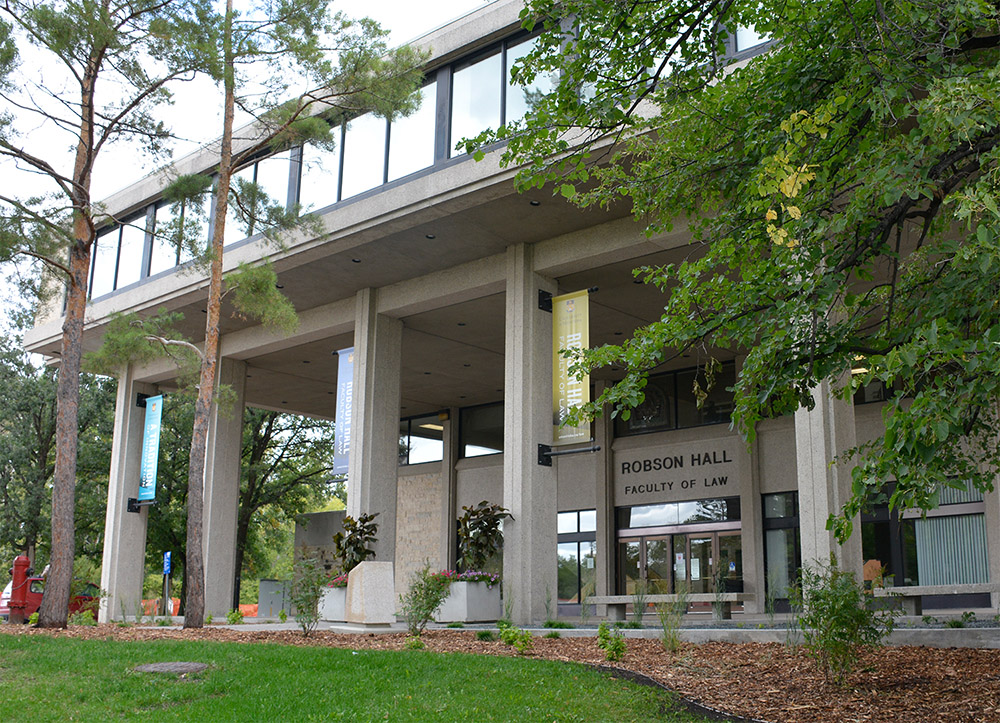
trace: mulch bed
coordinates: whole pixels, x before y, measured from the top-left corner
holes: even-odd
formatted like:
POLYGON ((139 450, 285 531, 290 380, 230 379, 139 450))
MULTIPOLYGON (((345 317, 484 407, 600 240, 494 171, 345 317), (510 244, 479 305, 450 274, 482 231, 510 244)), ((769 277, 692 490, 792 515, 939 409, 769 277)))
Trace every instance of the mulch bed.
MULTIPOLYGON (((796 723, 867 721, 910 723, 955 723, 1000 721, 1000 650, 888 647, 867 653, 844 687, 829 683, 804 651, 789 649, 779 644, 746 644, 712 643, 684 646, 674 654, 666 653, 656 639, 628 639, 628 650, 622 662, 608 664, 593 637, 556 639, 536 638, 531 657, 616 667, 646 676, 692 701, 736 716, 765 721, 796 723)), ((268 631, 207 627, 196 631, 110 625, 72 627, 64 631, 41 630, 3 625, 0 632, 9 634, 54 635, 78 638, 128 640, 186 639, 234 642, 326 646, 355 649, 402 650, 407 639, 404 634, 346 634, 320 630, 306 638, 298 631, 268 631)), ((432 630, 422 636, 429 651, 515 656, 515 651, 500 642, 479 642, 469 630, 432 630)))

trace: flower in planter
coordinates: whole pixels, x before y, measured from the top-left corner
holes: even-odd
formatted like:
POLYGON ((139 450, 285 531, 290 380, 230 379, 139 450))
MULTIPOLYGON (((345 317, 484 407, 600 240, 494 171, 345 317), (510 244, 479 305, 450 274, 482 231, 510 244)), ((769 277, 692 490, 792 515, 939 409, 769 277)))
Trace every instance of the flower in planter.
POLYGON ((327 583, 327 587, 340 588, 346 587, 348 583, 348 573, 342 572, 336 575, 331 577, 327 583))
POLYGON ((498 584, 500 580, 500 576, 498 574, 481 571, 472 570, 461 572, 454 570, 443 570, 432 574, 432 576, 448 583, 455 582, 484 582, 491 588, 498 584))

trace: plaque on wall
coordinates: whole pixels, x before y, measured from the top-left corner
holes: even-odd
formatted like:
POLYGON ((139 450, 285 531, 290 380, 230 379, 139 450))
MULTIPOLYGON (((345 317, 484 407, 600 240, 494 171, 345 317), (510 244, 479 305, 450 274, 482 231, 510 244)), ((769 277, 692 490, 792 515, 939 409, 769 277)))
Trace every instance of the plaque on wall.
POLYGON ((704 441, 614 452, 614 475, 615 506, 628 506, 697 499, 736 496, 741 492, 742 483, 738 461, 742 443, 738 436, 704 441))

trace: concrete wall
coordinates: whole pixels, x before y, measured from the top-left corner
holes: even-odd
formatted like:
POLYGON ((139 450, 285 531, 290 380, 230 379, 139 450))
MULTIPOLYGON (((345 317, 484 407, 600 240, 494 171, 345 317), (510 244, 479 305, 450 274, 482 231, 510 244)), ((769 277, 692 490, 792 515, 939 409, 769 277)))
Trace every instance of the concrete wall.
POLYGON ((441 559, 441 536, 447 534, 448 526, 443 518, 444 500, 446 491, 440 470, 440 463, 401 468, 397 485, 396 549, 394 579, 397 597, 405 592, 414 573, 428 563, 433 571, 447 567, 447 561, 441 559), (429 468, 434 471, 418 472, 429 468))
POLYGON ((339 562, 334 553, 332 536, 343 529, 342 522, 346 513, 342 511, 332 511, 299 515, 296 519, 294 542, 294 559, 297 560, 304 555, 314 554, 318 556, 325 569, 332 574, 339 566, 339 562))
POLYGON ((598 465, 598 460, 594 454, 582 453, 578 455, 557 458, 553 461, 557 471, 557 505, 559 511, 566 511, 597 508, 598 476, 603 480, 604 468, 598 465))
POLYGON ((758 449, 757 462, 759 474, 761 493, 766 494, 796 490, 797 486, 794 426, 793 418, 789 415, 778 419, 768 420, 758 424, 758 449))
POLYGON ((485 500, 492 503, 503 504, 503 455, 492 455, 487 457, 472 458, 460 460, 457 465, 456 516, 462 515, 462 507, 476 505, 485 500))

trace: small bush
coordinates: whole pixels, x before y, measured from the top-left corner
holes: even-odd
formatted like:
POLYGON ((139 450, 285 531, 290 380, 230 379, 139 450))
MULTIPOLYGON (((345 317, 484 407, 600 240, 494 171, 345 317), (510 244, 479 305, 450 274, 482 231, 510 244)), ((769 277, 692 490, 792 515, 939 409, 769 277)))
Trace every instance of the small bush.
POLYGON ((172 623, 171 619, 166 617, 156 619, 156 625, 163 627, 170 626, 172 623))
POLYGON ((876 610, 868 605, 868 596, 862 586, 857 583, 852 573, 840 569, 832 556, 830 564, 816 569, 803 568, 801 575, 801 592, 797 593, 802 609, 798 621, 808 653, 817 660, 827 679, 842 684, 855 665, 861 648, 879 646, 893 628, 893 613, 888 610, 876 610))
POLYGON ((475 633, 475 638, 480 641, 489 642, 495 641, 497 638, 496 634, 491 630, 480 630, 475 633))
POLYGON ((633 614, 633 624, 629 627, 639 628, 643 627, 642 622, 646 607, 646 601, 648 589, 645 579, 636 581, 632 596, 633 614))
POLYGON ((544 635, 545 638, 552 639, 557 639, 561 638, 560 632, 556 630, 552 630, 544 635))
POLYGON ((679 588, 677 594, 677 600, 672 603, 663 603, 656 606, 656 611, 661 628, 660 639, 665 650, 669 652, 676 652, 680 647, 681 643, 679 633, 680 626, 687 609, 687 588, 679 588))
POLYGON ((205 625, 209 625, 213 624, 213 622, 214 618, 212 614, 207 614, 205 617, 204 621, 205 625))
POLYGON ((68 624, 73 625, 96 626, 97 624, 93 611, 89 609, 86 609, 68 616, 68 624))
POLYGON ((460 629, 464 628, 464 623, 460 621, 453 621, 448 623, 446 627, 454 629, 460 629))
POLYGON ((295 609, 295 619, 306 637, 315 629, 319 621, 319 604, 327 576, 326 572, 318 559, 314 556, 305 555, 304 550, 293 566, 293 581, 291 589, 290 600, 295 609))
POLYGON ((508 625, 500 628, 500 639, 505 644, 515 648, 519 654, 524 655, 533 649, 533 637, 529 631, 516 628, 508 625))
POLYGON ((431 573, 429 564, 425 564, 423 568, 415 573, 406 594, 400 597, 401 609, 407 624, 408 631, 411 636, 418 636, 422 633, 450 592, 450 581, 446 578, 431 573))
POLYGON ((39 617, 39 613, 36 611, 29 616, 28 621, 29 625, 34 626, 38 624, 39 617))
POLYGON ((599 626, 597 639, 598 647, 604 650, 607 661, 620 661, 626 652, 627 644, 619 627, 612 629, 603 621, 599 626))
POLYGON ((282 608, 279 612, 278 617, 280 622, 283 623, 287 622, 288 616, 286 611, 282 608))
POLYGON ((945 621, 945 626, 948 628, 966 628, 966 622, 960 618, 953 618, 945 621))
POLYGON ((236 625, 244 623, 244 616, 242 612, 238 609, 234 609, 229 611, 226 615, 226 619, 228 624, 232 625, 236 625))
POLYGON ((574 629, 574 625, 568 622, 556 620, 545 620, 543 627, 553 629, 574 629))
POLYGON ((421 650, 425 649, 426 645, 419 636, 420 635, 414 636, 410 635, 407 639, 405 645, 405 649, 412 650, 421 650))

